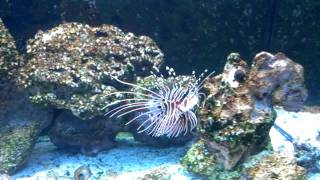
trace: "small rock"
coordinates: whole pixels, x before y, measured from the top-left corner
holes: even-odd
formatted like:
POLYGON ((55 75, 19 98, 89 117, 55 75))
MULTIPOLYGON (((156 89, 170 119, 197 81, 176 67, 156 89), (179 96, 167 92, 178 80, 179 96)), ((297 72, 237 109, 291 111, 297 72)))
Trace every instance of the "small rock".
POLYGON ((90 169, 89 167, 84 165, 85 166, 81 166, 77 169, 76 170, 74 173, 74 180, 89 180, 89 178, 90 178, 92 174, 90 169))

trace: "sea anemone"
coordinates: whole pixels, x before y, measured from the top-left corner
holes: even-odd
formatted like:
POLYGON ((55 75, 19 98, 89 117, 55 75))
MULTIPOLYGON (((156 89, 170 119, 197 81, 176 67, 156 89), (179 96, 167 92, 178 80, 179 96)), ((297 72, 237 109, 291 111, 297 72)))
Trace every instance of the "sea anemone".
POLYGON ((123 91, 111 93, 108 95, 133 95, 133 98, 129 98, 118 100, 104 107, 106 108, 115 105, 119 105, 106 113, 106 116, 118 118, 131 113, 135 113, 137 115, 125 124, 127 125, 135 121, 139 123, 137 130, 140 133, 144 132, 152 136, 157 137, 165 135, 169 137, 176 137, 183 133, 185 135, 196 127, 198 121, 194 112, 200 104, 205 94, 199 91, 203 87, 204 81, 214 73, 212 71, 207 77, 202 80, 203 74, 196 80, 190 81, 185 85, 178 81, 173 81, 169 86, 164 83, 157 86, 155 90, 146 88, 135 84, 130 83, 114 78, 118 83, 132 87, 132 91, 123 91))

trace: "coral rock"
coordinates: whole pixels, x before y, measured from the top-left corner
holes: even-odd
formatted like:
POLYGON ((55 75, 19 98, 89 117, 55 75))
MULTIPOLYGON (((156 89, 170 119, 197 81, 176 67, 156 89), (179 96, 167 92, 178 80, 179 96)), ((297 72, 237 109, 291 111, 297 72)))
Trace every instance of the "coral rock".
POLYGON ((163 55, 161 51, 150 37, 142 36, 136 36, 132 33, 125 33, 121 30, 111 25, 103 25, 99 27, 91 27, 87 25, 76 23, 67 23, 54 28, 46 32, 41 31, 36 34, 35 38, 29 41, 27 47, 28 62, 21 71, 20 84, 30 88, 33 102, 43 105, 51 105, 57 108, 71 110, 74 115, 83 119, 89 119, 106 113, 101 108, 112 101, 112 97, 107 97, 104 95, 117 90, 114 88, 122 88, 111 78, 114 77, 131 82, 137 76, 144 76, 149 75, 151 69, 158 69, 163 60, 163 55))
POLYGON ((16 87, 13 80, 17 78, 17 74, 18 70, 23 63, 23 60, 16 49, 15 44, 12 37, 5 28, 1 20, 0 21, 0 163, 0 178, 6 179, 4 174, 11 174, 15 172, 24 165, 41 131, 47 127, 52 121, 53 115, 51 110, 41 108, 33 106, 28 97, 27 93, 16 87))
POLYGON ((23 165, 30 154, 33 147, 41 131, 48 127, 51 122, 53 118, 53 114, 51 110, 49 110, 33 106, 26 94, 15 90, 14 88, 6 91, 0 91, 0 163, 0 173, 7 173, 11 174, 18 170, 23 165))
POLYGON ((245 61, 241 60, 240 55, 236 53, 231 53, 225 66, 223 73, 208 80, 204 86, 204 90, 207 95, 205 106, 199 111, 200 123, 198 130, 200 136, 206 143, 208 150, 216 157, 226 170, 232 170, 249 155, 257 153, 264 148, 269 139, 268 133, 273 124, 276 117, 276 113, 273 108, 273 103, 278 104, 277 98, 285 101, 281 104, 288 108, 298 109, 306 99, 307 94, 303 84, 303 70, 302 66, 294 62, 281 53, 274 55, 264 52, 260 52, 255 58, 251 69, 248 68, 245 61))
POLYGON ((23 64, 23 60, 21 56, 18 53, 13 37, 11 36, 6 28, 3 23, 1 19, 0 20, 0 88, 1 88, 6 85, 6 84, 9 80, 17 77, 17 71, 19 67, 23 64))
POLYGON ((244 179, 250 179, 254 180, 269 179, 292 180, 298 180, 305 179, 306 177, 306 170, 303 168, 297 165, 295 160, 294 157, 291 157, 285 154, 281 154, 273 153, 259 160, 256 164, 251 167, 247 168, 244 173, 244 179))
POLYGON ((283 106, 286 110, 297 111, 301 109, 303 105, 307 98, 307 91, 304 85, 303 68, 301 65, 296 63, 281 53, 278 53, 274 55, 266 52, 262 52, 257 54, 255 58, 255 63, 253 68, 251 72, 249 84, 250 88, 258 98, 262 98, 265 96, 273 96, 272 101, 273 105, 278 105, 283 106))

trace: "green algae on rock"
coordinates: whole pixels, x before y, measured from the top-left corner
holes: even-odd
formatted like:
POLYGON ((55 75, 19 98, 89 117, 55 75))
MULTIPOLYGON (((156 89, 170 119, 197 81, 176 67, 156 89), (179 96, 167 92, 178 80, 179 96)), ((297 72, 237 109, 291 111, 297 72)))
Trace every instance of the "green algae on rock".
POLYGON ((0 140, 0 173, 7 173, 11 174, 21 167, 21 165, 25 162, 31 151, 34 145, 37 135, 38 137, 39 129, 38 124, 30 124, 17 128, 7 129, 1 128, 0 135, 1 133, 0 140))
POLYGON ((52 116, 53 114, 51 110, 35 107, 29 100, 26 93, 18 91, 12 86, 11 89, 7 90, 2 89, 0 92, 0 163, 0 174, 3 173, 13 174, 14 173, 23 166, 29 156, 34 145, 41 131, 49 125, 52 121, 52 116))
POLYGON ((218 158, 207 149, 206 144, 203 140, 198 140, 197 142, 193 144, 191 148, 187 151, 186 155, 181 159, 181 164, 189 171, 196 174, 202 175, 209 178, 210 179, 217 179, 236 180, 240 178, 241 176, 238 169, 231 171, 225 171, 223 167, 223 165, 219 164, 218 158))
POLYGON ((246 179, 256 180, 267 179, 292 180, 302 180, 306 179, 306 170, 302 167, 297 165, 295 158, 287 154, 282 154, 271 152, 261 156, 259 154, 253 157, 244 164, 243 171, 243 178, 246 179))
POLYGON ((192 146, 181 160, 181 164, 186 167, 188 171, 202 175, 208 176, 212 176, 216 168, 217 162, 216 158, 206 149, 204 141, 200 140, 195 143, 192 146))
POLYGON ((259 149, 267 139, 268 135, 268 131, 271 127, 275 118, 271 110, 271 104, 264 106, 270 111, 270 115, 264 115, 255 119, 252 118, 252 114, 255 109, 254 104, 256 101, 251 95, 247 83, 249 76, 249 71, 245 62, 240 58, 239 54, 231 53, 225 66, 223 73, 211 79, 205 84, 204 89, 208 94, 207 99, 210 103, 199 111, 200 120, 200 124, 198 131, 201 137, 203 137, 209 149, 217 154, 216 156, 223 165, 225 169, 230 170, 234 168, 238 163, 253 147, 259 149))
POLYGON ((111 25, 102 25, 99 27, 91 27, 87 25, 76 23, 67 23, 56 27, 46 32, 39 31, 34 38, 28 41, 27 50, 28 63, 22 68, 19 82, 21 85, 30 89, 32 101, 38 104, 55 106, 55 108, 71 110, 74 115, 82 119, 89 119, 99 115, 103 115, 105 111, 101 109, 116 98, 115 96, 105 96, 110 93, 118 90, 115 88, 123 88, 116 83, 111 77, 115 77, 127 81, 133 81, 136 76, 144 76, 149 75, 151 69, 158 69, 163 60, 163 55, 161 51, 154 42, 148 36, 136 36, 132 33, 125 33, 121 30, 111 25))
POLYGON ((247 159, 236 168, 232 170, 225 170, 221 164, 220 166, 217 160, 216 154, 212 154, 206 147, 204 140, 200 140, 195 143, 192 146, 181 160, 181 164, 189 171, 196 174, 201 175, 209 179, 216 179, 235 180, 244 179, 257 180, 266 179, 297 180, 301 180, 305 179, 306 174, 306 170, 302 167, 298 166, 294 158, 284 154, 280 154, 266 150, 258 154, 252 156, 247 159))

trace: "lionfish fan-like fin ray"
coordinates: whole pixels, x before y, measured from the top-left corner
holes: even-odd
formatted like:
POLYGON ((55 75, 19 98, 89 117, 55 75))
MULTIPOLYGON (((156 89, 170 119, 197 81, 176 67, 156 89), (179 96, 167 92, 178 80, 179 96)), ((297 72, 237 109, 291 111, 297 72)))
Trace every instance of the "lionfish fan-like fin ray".
POLYGON ((140 114, 135 117, 126 123, 125 125, 128 125, 133 122, 139 118, 144 117, 142 116, 147 116, 149 114, 155 113, 156 111, 160 111, 158 110, 151 110, 153 111, 148 111, 140 114))
POLYGON ((143 106, 141 107, 135 108, 126 112, 122 113, 117 116, 117 118, 119 118, 125 115, 138 111, 140 111, 148 109, 148 107, 143 106))
POLYGON ((158 137, 156 135, 157 129, 156 131, 157 127, 161 124, 158 122, 161 122, 163 118, 160 118, 156 121, 152 122, 153 126, 150 128, 152 128, 148 133, 148 135, 150 135, 154 137, 158 137))
POLYGON ((163 98, 160 94, 153 91, 149 89, 145 88, 141 86, 136 85, 128 82, 125 82, 115 77, 113 77, 114 79, 120 83, 133 87, 140 89, 141 89, 154 95, 158 97, 159 98, 163 98))
POLYGON ((172 126, 173 127, 176 123, 177 125, 177 123, 179 120, 179 118, 175 117, 175 111, 173 108, 172 116, 169 116, 167 122, 166 120, 166 124, 162 125, 167 129, 168 129, 169 132, 172 126))
MULTIPOLYGON (((114 92, 106 94, 106 96, 116 95, 125 94, 131 94, 135 96, 144 96, 145 98, 149 98, 161 100, 162 98, 157 97, 152 95, 138 92, 126 91, 121 91, 119 92, 114 92)), ((109 106, 111 105, 106 105, 108 106, 102 107, 104 108, 109 106)), ((118 100, 114 102, 120 101, 118 100)))
POLYGON ((163 120, 158 122, 157 125, 157 126, 154 133, 156 137, 157 136, 160 136, 168 133, 171 128, 169 127, 173 125, 169 125, 172 124, 174 125, 177 120, 175 117, 175 113, 176 109, 172 108, 170 108, 170 112, 167 114, 170 114, 166 116, 163 120))
POLYGON ((187 121, 190 123, 190 131, 192 131, 195 127, 197 123, 197 120, 195 114, 192 112, 188 112, 185 114, 186 118, 184 119, 188 119, 191 121, 187 121))
MULTIPOLYGON (((119 94, 128 94, 141 95, 147 97, 145 98, 158 99, 155 97, 150 95, 142 94, 144 93, 133 92, 128 91, 124 92, 119 92, 111 93, 107 94, 107 96, 119 94)), ((116 105, 116 104, 130 100, 132 99, 129 98, 127 99, 123 99, 117 100, 101 108, 102 110, 114 105, 116 105)), ((148 101, 151 99, 136 98, 137 100, 140 99, 142 100, 140 101, 146 100, 144 101, 148 101)), ((133 101, 135 98, 132 98, 133 101)))
POLYGON ((112 117, 118 113, 124 110, 129 109, 133 107, 142 106, 146 105, 148 103, 140 102, 135 102, 137 103, 133 103, 125 104, 111 110, 104 115, 108 116, 107 115, 111 117, 112 117))
POLYGON ((168 127, 168 124, 172 118, 172 109, 170 105, 168 105, 167 111, 168 111, 170 112, 165 112, 165 115, 160 119, 159 120, 155 125, 155 126, 151 132, 149 133, 152 134, 154 136, 160 136, 166 133, 163 133, 163 130, 165 126, 168 127))
POLYGON ((123 116, 124 113, 128 111, 129 110, 131 110, 136 109, 140 107, 141 108, 145 106, 143 105, 134 105, 132 106, 127 106, 117 110, 117 111, 112 113, 109 117, 111 117, 111 118, 115 116, 117 117, 115 118, 118 118, 122 116, 123 116), (125 112, 123 112, 124 110, 125 112))
POLYGON ((180 127, 178 132, 177 132, 176 136, 179 136, 177 135, 181 133, 184 132, 184 136, 188 131, 188 121, 185 119, 188 117, 183 116, 185 117, 181 117, 180 123, 179 127, 180 127))
POLYGON ((180 102, 184 99, 185 99, 185 95, 188 94, 188 89, 184 90, 182 90, 179 94, 177 98, 177 101, 180 102))
POLYGON ((160 93, 163 97, 165 93, 166 95, 170 90, 170 88, 168 86, 164 85, 159 87, 160 88, 159 93, 159 95, 160 93))
POLYGON ((170 137, 175 137, 181 133, 179 132, 182 132, 185 127, 184 123, 185 119, 182 117, 178 118, 179 120, 174 123, 168 130, 168 132, 171 132, 167 135, 170 137))
POLYGON ((156 120, 152 121, 154 118, 161 114, 161 113, 162 112, 158 113, 150 117, 141 124, 141 125, 136 129, 141 131, 138 131, 138 133, 141 133, 147 130, 154 125, 154 123, 158 122, 156 120), (148 126, 141 130, 139 130, 148 122, 150 121, 151 121, 151 122, 148 126))
POLYGON ((167 120, 166 119, 168 118, 167 115, 164 115, 164 116, 158 119, 158 120, 152 128, 153 129, 149 132, 148 133, 148 134, 154 136, 152 137, 157 137, 162 135, 163 134, 159 128, 161 125, 161 124, 166 123, 167 120))
POLYGON ((180 123, 179 124, 175 124, 170 130, 168 130, 167 136, 170 137, 177 137, 180 133, 180 132, 183 128, 180 123))
MULTIPOLYGON (((104 107, 104 109, 111 106, 116 105, 122 102, 130 101, 134 101, 143 103, 143 102, 147 103, 148 101, 148 99, 137 99, 131 98, 133 99, 128 99, 118 100, 117 102, 113 102, 104 107)), ((118 107, 111 110, 104 114, 106 116, 112 112, 118 109, 120 109, 120 107, 124 106, 122 105, 118 107)))
MULTIPOLYGON (((143 126, 138 126, 140 127, 136 129, 140 131, 137 132, 140 133, 144 132, 151 129, 149 128, 153 128, 154 124, 158 121, 157 120, 153 120, 152 122, 152 119, 148 119, 149 122, 150 120, 150 124, 146 127, 145 127, 141 130, 138 129, 142 127, 143 126)), ((159 115, 158 113, 157 115, 159 115)))

